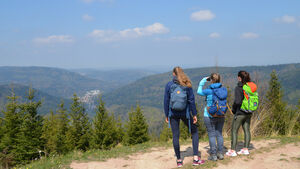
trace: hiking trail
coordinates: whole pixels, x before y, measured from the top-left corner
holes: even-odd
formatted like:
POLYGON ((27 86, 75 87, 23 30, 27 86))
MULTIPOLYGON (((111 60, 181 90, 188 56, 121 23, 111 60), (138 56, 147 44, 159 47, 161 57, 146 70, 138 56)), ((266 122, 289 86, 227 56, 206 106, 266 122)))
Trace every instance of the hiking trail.
MULTIPOLYGON (((238 169, 242 168, 245 169, 280 169, 284 168, 293 169, 300 169, 300 144, 299 142, 282 145, 279 144, 279 140, 272 139, 270 140, 261 140, 251 141, 250 152, 249 156, 228 157, 224 154, 225 158, 223 161, 213 162, 208 163, 216 163, 217 167, 208 167, 210 168, 225 169, 223 168, 238 169)), ((169 147, 167 148, 154 148, 150 149, 145 153, 136 153, 123 158, 115 158, 104 161, 79 162, 73 161, 70 165, 71 168, 76 169, 166 169, 177 168, 175 158, 173 147, 169 147)), ((192 167, 192 149, 191 144, 187 145, 181 145, 181 154, 184 159, 184 168, 202 168, 205 166, 192 167)), ((207 160, 209 147, 208 142, 199 142, 199 150, 201 153, 202 159, 207 160)), ((231 142, 225 141, 224 146, 229 147, 231 142)), ((240 141, 238 145, 240 149, 243 145, 240 141)))

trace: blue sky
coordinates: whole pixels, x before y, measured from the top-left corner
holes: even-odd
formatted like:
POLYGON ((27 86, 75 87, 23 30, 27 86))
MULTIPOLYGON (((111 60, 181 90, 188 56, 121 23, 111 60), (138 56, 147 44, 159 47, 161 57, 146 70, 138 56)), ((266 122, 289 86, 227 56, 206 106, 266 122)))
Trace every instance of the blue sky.
POLYGON ((227 66, 254 65, 264 65, 288 63, 300 63, 300 0, 254 0, 250 1, 232 0, 221 1, 213 0, 99 0, 53 0, 49 1, 23 0, 2 0, 0 4, 0 66, 46 66, 66 68, 147 68, 156 66, 169 67, 176 66, 191 67, 214 66, 217 59, 218 65, 227 66))

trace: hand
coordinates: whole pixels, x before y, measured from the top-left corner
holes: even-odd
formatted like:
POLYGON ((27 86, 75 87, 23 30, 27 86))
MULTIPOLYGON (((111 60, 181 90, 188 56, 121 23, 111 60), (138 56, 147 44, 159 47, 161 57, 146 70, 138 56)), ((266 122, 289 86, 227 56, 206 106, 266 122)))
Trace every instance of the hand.
POLYGON ((197 123, 197 116, 193 116, 193 124, 197 123))
POLYGON ((169 121, 168 117, 166 117, 165 122, 168 123, 169 123, 169 121))

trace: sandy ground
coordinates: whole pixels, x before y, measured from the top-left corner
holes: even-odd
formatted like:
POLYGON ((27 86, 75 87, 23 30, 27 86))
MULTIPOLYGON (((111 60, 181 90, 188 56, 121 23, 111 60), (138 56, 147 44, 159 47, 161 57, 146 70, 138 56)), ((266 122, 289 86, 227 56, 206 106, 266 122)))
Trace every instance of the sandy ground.
MULTIPOLYGON (((259 141, 252 141, 250 152, 254 152, 250 156, 246 156, 230 157, 236 159, 231 159, 227 164, 223 164, 219 163, 217 168, 244 169, 252 168, 258 169, 262 168, 263 169, 279 169, 285 168, 292 169, 296 168, 300 169, 300 144, 290 144, 283 146, 278 147, 275 149, 270 149, 279 142, 276 140, 261 140, 259 141)), ((153 148, 147 153, 137 153, 125 158, 108 159, 108 160, 103 162, 95 161, 83 163, 77 162, 75 161, 71 163, 70 167, 74 169, 165 169, 176 168, 175 156, 173 148, 153 148)), ((184 165, 191 165, 192 159, 192 149, 191 145, 182 145, 181 148, 181 154, 184 159, 184 165)), ((208 143, 199 143, 199 150, 201 153, 202 159, 206 160, 208 156, 208 151, 209 147, 208 143)), ((229 146, 229 142, 225 142, 225 146, 229 146)), ((239 143, 239 147, 242 147, 242 143, 239 143)), ((229 156, 224 158, 230 158, 229 156)))

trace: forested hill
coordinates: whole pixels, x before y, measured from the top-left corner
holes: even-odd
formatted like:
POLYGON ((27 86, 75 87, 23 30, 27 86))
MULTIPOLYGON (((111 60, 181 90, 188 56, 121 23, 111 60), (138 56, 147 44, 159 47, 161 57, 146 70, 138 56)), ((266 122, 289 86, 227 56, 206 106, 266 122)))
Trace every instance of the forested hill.
MULTIPOLYGON (((34 101, 42 101, 42 104, 39 110, 38 109, 39 114, 43 115, 48 114, 51 110, 55 111, 58 105, 62 100, 65 104, 65 108, 68 108, 72 100, 68 99, 64 99, 59 97, 52 96, 46 93, 39 90, 34 89, 34 93, 35 97, 34 96, 34 101)), ((18 101, 19 103, 23 103, 27 101, 26 97, 28 96, 28 92, 30 87, 21 85, 19 84, 11 84, 9 85, 0 85, 0 106, 1 110, 6 106, 4 105, 8 102, 7 96, 11 96, 13 91, 18 98, 19 98, 18 101)))
POLYGON ((108 70, 88 69, 74 69, 70 70, 81 74, 82 75, 86 76, 91 78, 100 80, 113 83, 119 87, 125 85, 129 84, 143 77, 144 77, 162 72, 158 71, 153 71, 145 69, 126 69, 108 70))
POLYGON ((83 95, 90 90, 99 90, 103 92, 114 89, 114 84, 80 75, 80 74, 57 68, 39 67, 0 67, 0 84, 10 84, 12 83, 24 85, 31 86, 36 89, 43 91, 51 95, 59 97, 70 98, 75 92, 79 95, 83 95))
MULTIPOLYGON (((266 66, 256 66, 234 67, 217 67, 219 68, 212 67, 200 68, 186 69, 184 70, 191 79, 195 94, 197 89, 199 81, 204 77, 209 75, 213 72, 219 72, 223 79, 223 83, 231 88, 235 87, 237 80, 236 80, 238 71, 243 70, 250 72, 252 79, 258 83, 260 91, 263 94, 267 86, 272 70, 276 70, 278 74, 279 80, 283 86, 284 94, 284 99, 289 103, 296 104, 300 96, 300 64, 299 63, 295 64, 289 64, 266 66)), ((171 80, 172 76, 171 71, 166 73, 160 74, 145 77, 135 82, 120 88, 114 91, 104 94, 104 100, 107 104, 113 111, 121 113, 126 113, 130 108, 132 106, 138 103, 145 107, 150 107, 162 110, 163 104, 163 100, 164 88, 167 82, 171 80)))

